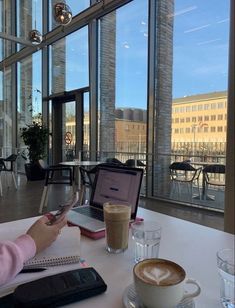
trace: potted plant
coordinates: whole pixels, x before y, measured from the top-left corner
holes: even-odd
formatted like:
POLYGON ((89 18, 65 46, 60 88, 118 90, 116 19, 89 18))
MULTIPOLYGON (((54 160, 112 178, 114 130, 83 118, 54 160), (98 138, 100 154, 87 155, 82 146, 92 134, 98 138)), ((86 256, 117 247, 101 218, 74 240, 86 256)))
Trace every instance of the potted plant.
MULTIPOLYGON (((46 147, 48 139, 49 133, 48 129, 39 122, 34 122, 21 129, 21 136, 26 146, 27 146, 29 163, 25 163, 25 170, 27 179, 32 181, 37 180, 41 180, 45 178, 45 172, 39 165, 38 161, 46 156, 46 147)), ((28 158, 23 156, 26 160, 28 158)))

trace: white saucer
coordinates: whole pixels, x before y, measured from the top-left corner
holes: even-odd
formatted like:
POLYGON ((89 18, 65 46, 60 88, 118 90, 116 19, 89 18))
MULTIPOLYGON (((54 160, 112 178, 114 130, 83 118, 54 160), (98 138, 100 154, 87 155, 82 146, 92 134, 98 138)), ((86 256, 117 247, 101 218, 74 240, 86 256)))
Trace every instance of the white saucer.
MULTIPOLYGON (((136 293, 134 286, 134 284, 130 284, 125 290, 123 294, 123 303, 125 308, 144 308, 142 304, 140 302, 136 293)), ((195 304, 193 300, 194 299, 188 299, 179 303, 176 307, 177 308, 195 308, 195 304)))

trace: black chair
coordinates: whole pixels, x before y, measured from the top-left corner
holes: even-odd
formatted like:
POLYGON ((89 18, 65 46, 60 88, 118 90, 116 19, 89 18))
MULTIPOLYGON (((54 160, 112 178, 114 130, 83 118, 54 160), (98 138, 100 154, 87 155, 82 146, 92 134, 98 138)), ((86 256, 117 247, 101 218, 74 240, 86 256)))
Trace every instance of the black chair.
POLYGON ((144 167, 146 167, 146 164, 141 161, 142 160, 137 159, 137 166, 144 167))
POLYGON ((80 166, 79 169, 81 177, 81 188, 79 194, 79 204, 85 204, 89 202, 90 200, 90 194, 94 181, 95 175, 97 170, 96 166, 91 169, 83 168, 85 167, 80 166), (85 199, 84 201, 84 197, 85 195, 85 199))
POLYGON ((203 169, 203 195, 206 196, 209 188, 209 186, 224 187, 225 187, 225 165, 221 164, 212 164, 205 166, 203 169))
MULTIPOLYGON (((18 189, 14 171, 14 163, 15 163, 18 156, 17 154, 12 154, 6 158, 1 158, 0 161, 0 172, 4 171, 5 172, 9 172, 11 173, 15 188, 18 189)), ((0 194, 2 197, 2 187, 1 178, 0 181, 0 194)), ((7 186, 9 186, 8 183, 7 181, 7 186)))
POLYGON ((136 165, 136 160, 134 159, 127 159, 125 163, 125 165, 131 167, 135 167, 136 165))
POLYGON ((199 178, 202 168, 194 168, 193 166, 186 162, 174 162, 169 166, 170 172, 170 177, 173 184, 173 188, 171 193, 173 193, 176 187, 178 191, 179 196, 181 193, 180 184, 186 184, 191 198, 193 197, 193 193, 192 188, 193 190, 193 184, 195 183, 198 190, 199 198, 201 198, 199 184, 199 178))
POLYGON ((146 163, 145 165, 141 160, 137 159, 138 160, 132 159, 127 159, 125 163, 126 166, 133 167, 146 167, 146 163))
POLYGON ((45 178, 45 182, 43 191, 39 208, 39 213, 41 214, 44 206, 45 208, 47 204, 48 190, 48 185, 53 184, 64 184, 72 186, 73 184, 73 172, 71 168, 60 165, 56 165, 48 166, 44 160, 39 160, 39 163, 40 167, 44 170, 46 174, 45 178), (64 175, 65 172, 69 175, 65 177, 64 175))
POLYGON ((107 158, 105 162, 111 164, 124 165, 121 161, 116 158, 107 158))

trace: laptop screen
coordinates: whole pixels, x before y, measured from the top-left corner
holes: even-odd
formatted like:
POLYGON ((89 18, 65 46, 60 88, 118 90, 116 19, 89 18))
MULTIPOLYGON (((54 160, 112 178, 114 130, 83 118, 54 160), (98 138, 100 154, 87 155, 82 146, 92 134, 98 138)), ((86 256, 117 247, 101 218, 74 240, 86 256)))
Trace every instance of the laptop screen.
POLYGON ((131 204, 132 210, 132 217, 136 215, 141 185, 143 173, 143 169, 136 168, 118 167, 99 167, 96 175, 90 203, 92 206, 96 206, 103 209, 103 204, 108 201, 113 202, 118 202, 124 204, 131 204))

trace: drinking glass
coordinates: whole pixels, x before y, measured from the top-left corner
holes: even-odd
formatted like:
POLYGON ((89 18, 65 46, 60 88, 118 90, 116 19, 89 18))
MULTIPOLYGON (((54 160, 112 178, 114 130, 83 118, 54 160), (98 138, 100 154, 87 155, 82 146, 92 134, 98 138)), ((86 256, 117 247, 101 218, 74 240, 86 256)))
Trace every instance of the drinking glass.
POLYGON ((131 206, 122 204, 108 202, 104 204, 103 208, 104 210, 104 219, 106 230, 105 235, 106 233, 106 248, 108 252, 113 253, 117 253, 124 252, 128 248, 129 230, 129 225, 131 213, 131 206))
POLYGON ((217 264, 219 273, 220 281, 220 299, 222 306, 222 307, 229 308, 235 308, 235 283, 234 285, 235 277, 235 273, 234 254, 234 250, 232 249, 223 249, 217 252, 217 264))
POLYGON ((158 258, 159 254, 160 243, 161 237, 161 227, 157 222, 153 221, 138 221, 140 222, 136 222, 132 223, 131 227, 132 233, 132 237, 135 242, 135 261, 136 263, 142 260, 152 258, 158 258))

